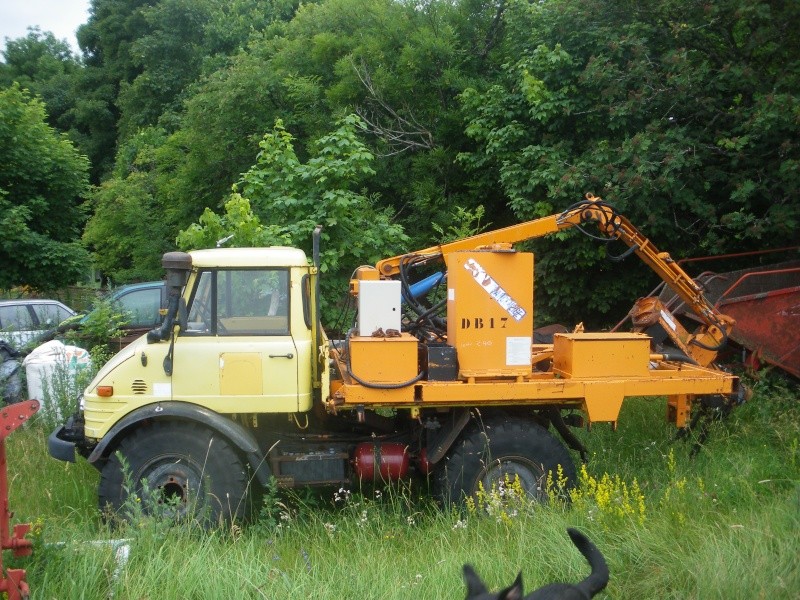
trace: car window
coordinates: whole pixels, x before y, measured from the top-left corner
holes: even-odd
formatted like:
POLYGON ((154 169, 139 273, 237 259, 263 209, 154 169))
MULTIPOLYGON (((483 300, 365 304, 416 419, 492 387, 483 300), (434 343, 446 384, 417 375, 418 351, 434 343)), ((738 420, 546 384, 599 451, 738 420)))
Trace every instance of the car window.
POLYGON ((187 333, 199 333, 224 335, 287 335, 289 331, 289 272, 284 269, 242 269, 230 270, 208 271, 201 273, 189 309, 187 333))
POLYGON ((129 327, 153 327, 159 325, 161 321, 160 309, 161 307, 161 288, 151 288, 149 289, 143 289, 133 290, 123 295, 116 300, 126 315, 129 327))
POLYGON ((40 329, 45 328, 53 328, 72 314, 62 306, 55 304, 36 304, 32 306, 38 320, 40 329))
POLYGON ((13 305, 8 305, 0 306, 0 329, 7 331, 22 331, 35 329, 35 325, 31 314, 26 305, 13 305))

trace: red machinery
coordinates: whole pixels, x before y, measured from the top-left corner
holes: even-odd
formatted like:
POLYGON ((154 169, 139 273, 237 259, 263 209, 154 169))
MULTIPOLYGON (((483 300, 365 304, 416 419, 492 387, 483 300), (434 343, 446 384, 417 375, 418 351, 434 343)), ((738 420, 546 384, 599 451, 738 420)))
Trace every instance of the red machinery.
MULTIPOLYGON (((742 269, 720 272, 707 270, 694 279, 701 286, 706 297, 719 311, 734 319, 736 323, 729 335, 730 340, 746 351, 745 363, 756 368, 762 363, 768 363, 776 366, 796 377, 800 377, 800 260, 794 259, 742 269)), ((650 295, 657 295, 663 304, 674 314, 697 320, 693 312, 670 289, 660 285, 650 295)), ((796 254, 800 246, 772 250, 680 260, 680 264, 693 263, 706 263, 731 259, 760 258, 775 252, 796 254)))
MULTIPOLYGON (((0 505, 0 542, 2 550, 11 549, 15 557, 31 555, 32 549, 32 542, 24 538, 30 528, 30 524, 19 524, 14 526, 12 534, 10 527, 10 520, 13 515, 9 510, 7 465, 6 460, 5 439, 39 410, 39 402, 35 400, 30 400, 8 405, 0 409, 0 505)), ((8 600, 19 600, 29 597, 29 588, 25 580, 26 574, 24 569, 4 569, 2 563, 2 552, 0 552, 0 593, 6 592, 8 600)))

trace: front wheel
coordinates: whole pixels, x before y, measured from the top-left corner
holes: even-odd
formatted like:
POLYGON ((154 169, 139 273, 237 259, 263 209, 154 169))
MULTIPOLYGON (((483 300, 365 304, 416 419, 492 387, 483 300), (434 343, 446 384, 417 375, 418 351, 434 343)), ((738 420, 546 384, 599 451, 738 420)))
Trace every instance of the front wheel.
POLYGON ((558 486, 571 487, 576 480, 575 466, 565 446, 546 429, 531 420, 514 417, 498 417, 487 420, 484 424, 467 430, 438 467, 436 482, 439 496, 447 503, 462 501, 466 498, 475 497, 481 489, 485 492, 499 491, 510 483, 518 487, 534 500, 544 501, 553 490, 548 488, 548 480, 558 486))
POLYGON ((102 469, 98 492, 99 505, 104 514, 128 517, 141 508, 141 512, 177 518, 195 518, 205 523, 236 520, 244 516, 247 503, 248 473, 242 460, 226 440, 214 431, 194 424, 181 422, 159 422, 140 428, 124 438, 102 469))

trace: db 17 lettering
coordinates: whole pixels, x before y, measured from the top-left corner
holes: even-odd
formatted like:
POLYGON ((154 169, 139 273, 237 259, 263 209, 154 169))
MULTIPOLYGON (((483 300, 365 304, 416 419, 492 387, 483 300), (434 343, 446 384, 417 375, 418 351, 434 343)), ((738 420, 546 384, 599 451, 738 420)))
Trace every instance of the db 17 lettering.
POLYGON ((485 329, 483 328, 493 329, 498 328, 505 329, 508 321, 508 317, 493 318, 493 317, 486 319, 479 317, 473 318, 461 318, 461 329, 485 329))

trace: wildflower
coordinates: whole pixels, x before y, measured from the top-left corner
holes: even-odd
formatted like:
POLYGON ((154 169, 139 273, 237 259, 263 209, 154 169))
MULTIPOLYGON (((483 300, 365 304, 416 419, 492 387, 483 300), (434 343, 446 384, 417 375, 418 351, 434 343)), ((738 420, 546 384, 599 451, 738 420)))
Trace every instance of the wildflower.
POLYGON ((339 490, 334 493, 334 502, 337 503, 341 502, 342 503, 346 503, 350 499, 351 493, 350 491, 344 488, 339 488, 339 490))
POLYGON ((466 529, 467 527, 467 521, 465 520, 459 520, 461 519, 457 520, 453 526, 453 530, 462 529, 466 529))
POLYGON ((414 526, 415 524, 415 520, 413 516, 408 516, 407 518, 407 522, 408 526, 414 526))
POLYGON ((324 527, 327 532, 333 534, 336 530, 336 525, 332 523, 326 523, 328 522, 324 523, 324 527))
POLYGON ((382 497, 382 492, 379 490, 375 490, 375 496, 376 500, 380 500, 382 497))

